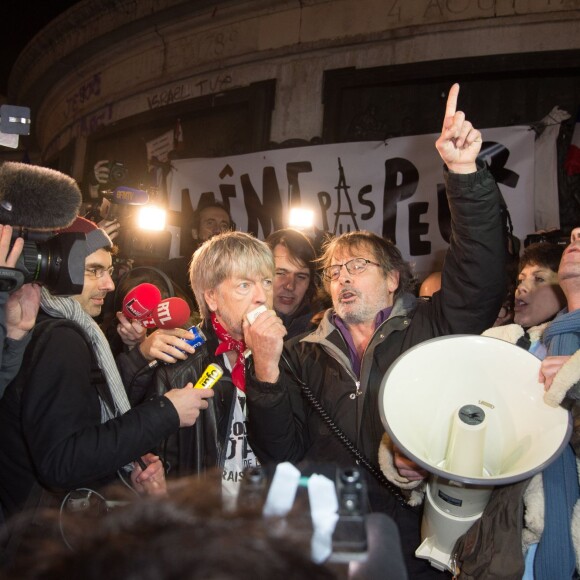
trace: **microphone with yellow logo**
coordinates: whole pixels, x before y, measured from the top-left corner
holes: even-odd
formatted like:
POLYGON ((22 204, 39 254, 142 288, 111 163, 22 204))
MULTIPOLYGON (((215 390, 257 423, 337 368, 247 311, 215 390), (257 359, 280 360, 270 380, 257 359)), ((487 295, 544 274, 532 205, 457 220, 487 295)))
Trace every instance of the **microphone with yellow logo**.
POLYGON ((207 367, 194 386, 194 388, 201 389, 208 389, 214 387, 218 380, 222 377, 223 373, 223 369, 219 365, 215 363, 210 363, 207 367))

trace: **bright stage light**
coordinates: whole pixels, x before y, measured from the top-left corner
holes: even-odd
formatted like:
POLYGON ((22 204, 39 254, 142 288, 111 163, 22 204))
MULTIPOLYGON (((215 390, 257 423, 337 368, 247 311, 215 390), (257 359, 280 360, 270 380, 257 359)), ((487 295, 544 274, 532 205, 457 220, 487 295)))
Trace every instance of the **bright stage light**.
POLYGON ((311 210, 303 208, 291 208, 289 215, 289 226, 301 230, 303 230, 312 228, 314 224, 314 212, 311 210))
POLYGON ((139 228, 146 230, 157 231, 162 231, 165 229, 167 213, 165 209, 152 205, 148 205, 140 208, 137 221, 139 228))

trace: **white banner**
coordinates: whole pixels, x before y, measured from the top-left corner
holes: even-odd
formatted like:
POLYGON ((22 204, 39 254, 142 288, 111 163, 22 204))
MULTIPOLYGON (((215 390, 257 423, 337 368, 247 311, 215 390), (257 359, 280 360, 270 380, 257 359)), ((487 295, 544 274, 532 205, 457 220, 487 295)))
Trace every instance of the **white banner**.
MULTIPOLYGON (((288 209, 293 206, 314 210, 316 228, 338 234, 355 229, 367 229, 394 240, 406 259, 412 263, 418 276, 422 278, 432 270, 439 269, 446 249, 449 230, 449 215, 443 188, 443 165, 434 145, 437 135, 422 135, 379 142, 360 142, 271 150, 251 154, 221 158, 174 160, 168 179, 169 209, 178 212, 185 211, 181 204, 189 202, 188 212, 196 208, 202 196, 212 196, 229 207, 238 230, 247 231, 263 239, 275 230, 288 225, 288 209)), ((534 163, 534 133, 527 127, 484 129, 482 155, 488 161, 508 205, 516 236, 522 239, 534 230, 533 185, 534 163)), ((179 256, 179 226, 168 226, 174 235, 171 256, 179 256)))

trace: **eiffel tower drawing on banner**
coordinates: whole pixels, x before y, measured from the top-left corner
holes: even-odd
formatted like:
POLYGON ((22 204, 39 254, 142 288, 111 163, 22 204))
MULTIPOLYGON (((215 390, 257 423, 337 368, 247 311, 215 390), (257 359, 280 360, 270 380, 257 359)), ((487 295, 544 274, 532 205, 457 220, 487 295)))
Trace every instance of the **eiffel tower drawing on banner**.
POLYGON ((352 204, 348 191, 351 188, 346 183, 343 167, 340 158, 338 158, 339 174, 339 178, 337 186, 336 185, 338 203, 333 231, 336 236, 350 231, 354 228, 354 232, 359 230, 352 204), (348 205, 348 211, 343 211, 342 208, 344 203, 346 209, 346 205, 348 205))

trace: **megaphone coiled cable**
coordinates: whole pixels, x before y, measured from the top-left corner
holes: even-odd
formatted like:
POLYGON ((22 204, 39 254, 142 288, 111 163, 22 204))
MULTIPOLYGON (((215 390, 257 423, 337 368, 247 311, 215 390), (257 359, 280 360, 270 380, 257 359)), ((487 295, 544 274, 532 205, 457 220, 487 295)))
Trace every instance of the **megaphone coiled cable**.
POLYGON ((296 381, 300 384, 305 397, 326 425, 337 437, 343 445, 366 470, 374 476, 377 481, 391 493, 400 505, 407 509, 415 509, 409 505, 400 490, 391 482, 387 478, 377 465, 371 462, 358 448, 334 421, 307 384, 302 381, 297 375, 294 369, 282 352, 281 358, 284 362, 296 381))

